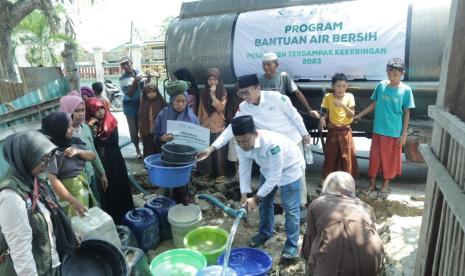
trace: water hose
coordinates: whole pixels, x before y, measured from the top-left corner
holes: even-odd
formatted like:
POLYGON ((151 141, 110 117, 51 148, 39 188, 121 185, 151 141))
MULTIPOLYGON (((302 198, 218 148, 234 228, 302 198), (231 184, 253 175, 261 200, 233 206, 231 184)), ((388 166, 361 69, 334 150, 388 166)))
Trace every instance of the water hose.
MULTIPOLYGON (((141 193, 145 196, 151 194, 151 193, 145 190, 137 181, 130 172, 129 174, 128 172, 128 179, 129 181, 136 190, 141 193)), ((120 149, 121 149, 126 146, 132 143, 130 140, 120 145, 120 149)))
POLYGON ((145 190, 137 181, 131 173, 128 173, 128 179, 129 181, 136 190, 141 193, 145 196, 151 194, 151 193, 145 190))
POLYGON ((200 195, 196 195, 196 198, 207 201, 208 202, 224 211, 227 214, 232 217, 236 218, 238 217, 245 218, 247 213, 245 209, 243 208, 236 210, 227 206, 221 202, 216 198, 210 195, 206 194, 198 194, 200 195))

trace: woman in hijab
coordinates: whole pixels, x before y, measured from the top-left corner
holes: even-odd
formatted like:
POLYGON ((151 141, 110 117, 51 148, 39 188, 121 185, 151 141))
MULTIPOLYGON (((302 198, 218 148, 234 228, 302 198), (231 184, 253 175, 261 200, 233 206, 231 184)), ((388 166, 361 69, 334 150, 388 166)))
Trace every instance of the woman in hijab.
POLYGON ((84 101, 85 101, 90 98, 95 97, 95 93, 94 93, 93 89, 87 86, 84 86, 80 88, 81 96, 84 101))
POLYGON ((355 197, 355 181, 349 173, 339 171, 329 174, 323 184, 322 195, 309 205, 307 215, 307 232, 304 237, 302 252, 303 257, 307 260, 306 275, 370 276, 379 274, 381 267, 383 255, 383 245, 375 227, 375 218, 371 207, 355 197))
POLYGON ((173 73, 173 74, 176 80, 181 80, 186 82, 190 84, 188 89, 187 90, 188 95, 187 99, 188 105, 193 111, 197 116, 198 112, 198 104, 200 100, 198 84, 192 73, 186 68, 181 68, 177 70, 173 73))
POLYGON ((60 99, 60 111, 72 114, 73 128, 73 136, 80 139, 96 154, 96 158, 90 162, 86 162, 85 167, 86 176, 93 194, 99 203, 101 202, 101 193, 107 189, 108 181, 103 166, 95 148, 92 134, 90 128, 85 122, 85 106, 82 98, 74 94, 70 94, 60 99), (99 176, 97 178, 94 172, 99 176))
POLYGON ((103 195, 102 206, 105 211, 112 216, 115 224, 120 224, 123 216, 128 211, 134 208, 133 200, 129 183, 127 168, 119 147, 119 141, 117 121, 114 117, 101 101, 96 98, 91 98, 86 101, 86 120, 92 131, 97 149, 108 177, 108 186, 103 195))
POLYGON ((150 155, 158 153, 161 151, 160 147, 155 144, 154 139, 153 131, 155 123, 155 119, 163 108, 167 105, 166 102, 159 92, 158 87, 153 83, 149 83, 144 86, 143 91, 141 97, 139 113, 139 133, 142 140, 143 146, 143 152, 144 158, 150 155))
MULTIPOLYGON (((188 122, 194 124, 199 125, 199 121, 187 103, 187 94, 186 89, 188 88, 188 84, 183 81, 175 81, 167 84, 166 88, 167 92, 170 96, 170 104, 164 108, 157 117, 154 127, 154 142, 161 147, 161 145, 174 139, 173 135, 171 133, 167 133, 167 124, 168 120, 174 120, 188 122)), ((189 202, 185 187, 173 188, 173 197, 176 202, 185 204, 189 202)))
POLYGON ((57 223, 57 212, 64 213, 56 202, 53 193, 49 190, 48 185, 38 177, 46 171, 49 163, 54 160, 54 153, 56 148, 42 133, 35 131, 25 131, 10 135, 3 143, 3 156, 9 166, 8 170, 0 179, 0 275, 39 275, 56 276, 60 275, 60 262, 64 255, 70 253, 77 245, 77 241, 71 228, 69 220, 65 215, 58 220, 66 220, 66 224, 57 223), (62 230, 72 234, 71 236, 67 236, 66 244, 73 247, 66 248, 62 241, 59 226, 63 226, 62 230))
MULTIPOLYGON (((227 93, 224 87, 223 80, 220 71, 216 68, 212 68, 207 71, 207 79, 205 89, 201 95, 201 100, 198 106, 198 117, 202 126, 210 130, 210 141, 215 141, 217 137, 221 134, 225 127, 225 107, 227 100, 227 93)), ((208 180, 210 175, 216 177, 215 182, 220 183, 224 181, 224 177, 226 166, 227 148, 224 147, 212 153, 206 160, 199 162, 198 167, 200 173, 204 175, 204 180, 208 180)))
POLYGON ((63 203, 68 216, 84 215, 86 209, 97 205, 96 200, 89 186, 85 171, 85 165, 87 161, 92 161, 96 158, 96 154, 80 139, 73 136, 73 122, 70 114, 62 112, 54 112, 43 118, 41 132, 50 138, 51 142, 57 146, 56 159, 51 162, 48 171, 50 181, 55 192, 63 203))
POLYGON ((188 84, 183 81, 175 81, 167 84, 166 89, 170 97, 170 101, 169 105, 164 108, 159 114, 156 119, 154 127, 154 140, 157 145, 161 145, 174 139, 173 135, 167 132, 167 121, 170 120, 189 122, 194 124, 199 125, 199 120, 195 115, 192 110, 187 104, 187 99, 188 95, 187 92, 188 84))

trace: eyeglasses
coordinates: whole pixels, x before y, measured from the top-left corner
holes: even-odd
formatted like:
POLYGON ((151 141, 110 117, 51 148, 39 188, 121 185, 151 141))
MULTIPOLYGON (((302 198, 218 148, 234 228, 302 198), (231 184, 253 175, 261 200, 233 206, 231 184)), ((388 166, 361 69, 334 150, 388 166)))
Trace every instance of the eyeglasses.
POLYGON ((249 97, 251 93, 250 89, 239 89, 236 94, 237 94, 238 97, 243 99, 249 97))

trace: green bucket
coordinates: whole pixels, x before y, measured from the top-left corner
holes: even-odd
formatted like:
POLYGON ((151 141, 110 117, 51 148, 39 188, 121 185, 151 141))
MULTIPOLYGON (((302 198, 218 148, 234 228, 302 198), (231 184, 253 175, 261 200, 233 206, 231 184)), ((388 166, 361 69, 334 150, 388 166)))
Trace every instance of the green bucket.
POLYGON ((204 256, 200 253, 194 250, 188 249, 174 249, 165 252, 159 255, 152 260, 150 266, 151 276, 195 276, 199 270, 201 270, 207 266, 207 262, 204 256))
POLYGON ((229 235, 227 231, 219 227, 211 226, 204 226, 191 231, 185 236, 184 241, 184 246, 191 249, 196 250, 200 252, 204 255, 207 260, 209 264, 216 264, 218 257, 225 251, 229 235))

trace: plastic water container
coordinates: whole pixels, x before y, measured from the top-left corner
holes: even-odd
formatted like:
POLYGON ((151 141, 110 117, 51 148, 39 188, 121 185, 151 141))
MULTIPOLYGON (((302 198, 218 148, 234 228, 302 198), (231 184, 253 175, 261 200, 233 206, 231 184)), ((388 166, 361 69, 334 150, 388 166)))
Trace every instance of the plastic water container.
POLYGON ((207 266, 207 262, 204 256, 200 252, 188 249, 175 249, 164 252, 153 259, 150 265, 150 269, 152 276, 195 276, 199 270, 203 269, 207 266))
POLYGON ((159 221, 160 233, 160 237, 161 241, 168 240, 172 238, 171 228, 168 219, 168 212, 170 208, 176 205, 175 201, 167 197, 161 196, 157 196, 157 197, 147 201, 144 207, 148 208, 155 212, 158 217, 159 221))
POLYGON ((72 227, 74 231, 85 239, 98 239, 106 241, 114 245, 118 248, 120 248, 121 244, 115 225, 111 216, 106 213, 98 207, 95 207, 88 209, 84 217, 76 216, 71 218, 72 227))
POLYGON ((119 238, 121 242, 121 246, 124 247, 134 247, 138 248, 139 246, 136 238, 129 227, 128 227, 124 225, 117 225, 116 228, 119 238))
POLYGON ((146 157, 144 160, 145 167, 148 171, 149 181, 152 185, 164 188, 172 188, 184 186, 189 183, 193 165, 193 163, 187 165, 181 166, 169 166, 163 163, 161 159, 161 154, 157 154, 146 157))
POLYGON ((123 219, 123 224, 129 227, 134 234, 141 249, 147 251, 159 245, 160 241, 159 232, 158 218, 153 211, 147 208, 142 207, 131 210, 126 213, 123 219))
MULTIPOLYGON (((196 276, 223 276, 222 274, 223 270, 223 266, 217 265, 212 265, 214 266, 209 266, 197 272, 196 276)), ((227 266, 224 276, 238 276, 236 272, 231 268, 227 266)))
POLYGON ((149 263, 145 255, 144 251, 138 248, 127 246, 122 246, 121 250, 122 250, 124 256, 128 267, 128 276, 143 276, 150 275, 149 263))
POLYGON ((187 233, 197 228, 201 225, 202 217, 202 213, 200 208, 198 205, 192 204, 186 206, 179 204, 170 209, 168 213, 168 220, 170 224, 173 238, 174 245, 179 248, 184 247, 184 238, 187 233))
MULTIPOLYGON (((233 248, 231 252, 229 261, 228 266, 235 270, 238 276, 266 276, 272 267, 272 259, 270 255, 264 251, 256 248, 233 248)), ((218 264, 223 266, 224 256, 226 254, 222 254, 218 259, 218 264)))

